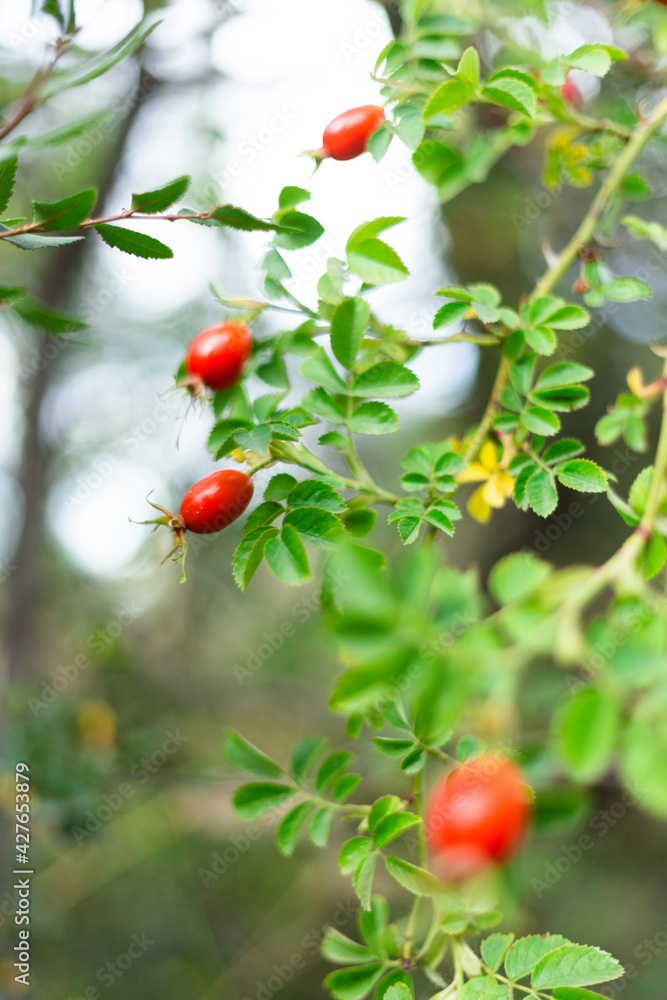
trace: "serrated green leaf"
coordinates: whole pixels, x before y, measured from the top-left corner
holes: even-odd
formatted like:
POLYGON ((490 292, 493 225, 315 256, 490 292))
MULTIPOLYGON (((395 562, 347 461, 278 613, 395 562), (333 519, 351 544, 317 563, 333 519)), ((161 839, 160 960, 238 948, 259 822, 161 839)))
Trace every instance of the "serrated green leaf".
POLYGON ((525 495, 530 506, 540 517, 547 517, 557 507, 558 495, 553 476, 545 470, 540 469, 530 474, 526 482, 525 495))
POLYGON ((331 361, 325 350, 319 345, 303 362, 300 369, 302 375, 311 381, 336 394, 346 393, 346 385, 335 370, 331 361))
POLYGON ((568 940, 559 935, 539 935, 535 934, 519 939, 512 944, 506 954, 505 961, 505 970, 508 977, 513 981, 520 980, 533 971, 537 963, 545 955, 558 949, 562 946, 569 944, 568 940))
POLYGON ((341 513, 347 511, 347 506, 340 494, 327 483, 317 479, 309 479, 298 483, 293 487, 288 496, 287 501, 288 506, 292 509, 303 507, 319 508, 335 513, 341 513))
POLYGON ((63 72, 46 75, 39 87, 38 92, 41 97, 47 97, 67 89, 83 85, 102 75, 114 66, 132 54, 143 46, 150 35, 162 22, 156 21, 146 29, 143 20, 110 50, 88 61, 81 66, 77 66, 63 72))
POLYGON ((448 115, 467 104, 474 99, 475 93, 473 88, 466 80, 458 79, 453 79, 444 83, 437 89, 428 102, 422 114, 425 122, 439 114, 448 115))
POLYGON ((276 833, 278 847, 281 853, 286 856, 291 856, 294 852, 298 841, 298 837, 313 809, 312 803, 305 802, 298 805, 284 816, 279 825, 276 833))
POLYGON ((499 933, 495 933, 483 940, 480 947, 482 957, 486 965, 494 972, 499 969, 509 948, 512 943, 515 935, 511 933, 505 934, 499 933))
POLYGON ((535 384, 536 390, 545 390, 572 385, 589 380, 595 375, 594 371, 589 367, 578 363, 562 362, 548 367, 538 378, 535 384))
POLYGON ((253 820, 266 813, 276 809, 295 794, 295 790, 289 786, 281 784, 264 782, 257 782, 244 785, 237 789, 233 799, 234 808, 244 820, 253 820))
POLYGON ((168 259, 173 257, 173 251, 163 243, 145 234, 136 232, 119 226, 105 224, 96 224, 95 229, 106 244, 123 252, 146 259, 168 259))
POLYGON ((635 238, 644 238, 649 239, 663 252, 667 251, 667 228, 657 222, 650 222, 633 215, 627 215, 621 221, 635 238))
POLYGON ((550 410, 530 404, 520 416, 521 423, 529 430, 535 434, 546 436, 550 436, 558 432, 560 428, 560 419, 550 410))
POLYGON ((296 529, 291 524, 284 524, 280 536, 268 539, 265 546, 264 555, 267 564, 274 574, 283 582, 289 585, 299 585, 310 579, 311 573, 306 550, 296 529))
POLYGON ((310 824, 308 834, 309 838, 313 845, 322 848, 326 846, 329 840, 331 832, 334 812, 332 807, 324 806, 315 813, 310 824))
POLYGON ((343 965, 368 963, 376 958, 373 952, 367 947, 349 938, 333 927, 327 927, 320 949, 322 956, 330 962, 343 965))
POLYGON ((347 251, 349 270, 362 279, 367 285, 379 285, 391 283, 401 280, 409 274, 408 269, 393 248, 379 239, 372 238, 355 245, 354 249, 347 251))
POLYGON ((586 459, 575 459, 566 462, 563 466, 559 466, 556 473, 559 480, 563 485, 582 492, 605 492, 607 488, 607 479, 602 469, 593 462, 586 459))
POLYGON ((531 984, 535 989, 539 989, 568 986, 586 986, 610 981, 619 978, 623 973, 623 966, 609 954, 597 948, 568 944, 546 955, 538 962, 532 975, 531 984))
POLYGON ((232 765, 242 771, 264 778, 277 779, 283 777, 283 771, 278 765, 259 749, 235 731, 229 731, 225 741, 225 754, 232 765))
POLYGON ((345 771, 354 758, 354 754, 348 751, 336 751, 326 757, 319 768, 315 780, 315 786, 318 794, 322 795, 340 774, 345 771))
POLYGON ((294 748, 292 756, 292 773, 295 779, 298 783, 302 783, 305 779, 316 758, 322 751, 326 743, 326 739, 321 737, 304 737, 298 741, 294 748))
POLYGON ((396 812, 385 817, 378 823, 373 832, 373 837, 376 847, 381 848, 385 846, 410 829, 421 822, 420 817, 409 813, 401 812, 396 812))
POLYGON ((350 429, 355 433, 370 435, 379 435, 395 432, 399 427, 399 420, 395 412, 385 403, 377 401, 369 401, 361 404, 355 408, 349 422, 350 429))
POLYGON ((419 381, 414 372, 404 366, 392 361, 384 361, 376 364, 367 369, 354 379, 352 390, 355 395, 364 396, 400 397, 411 394, 419 387, 419 381))
POLYGON ((518 112, 530 118, 534 117, 536 110, 536 97, 533 88, 520 79, 509 77, 500 77, 496 76, 493 82, 482 88, 482 97, 486 100, 518 112))
POLYGON ((350 839, 344 843, 339 852, 338 857, 338 865, 342 874, 346 874, 357 869, 370 853, 373 846, 372 841, 367 837, 358 836, 350 839))
POLYGON ((13 193, 18 166, 18 157, 10 157, 0 163, 0 213, 4 213, 13 193))
POLYGON ((373 879, 378 856, 377 852, 372 852, 361 862, 356 870, 353 880, 354 889, 360 901, 361 906, 363 910, 371 910, 371 904, 373 879))
MULTIPOLYGON (((3 237, 4 240, 24 250, 32 250, 63 246, 84 239, 84 236, 58 236, 54 237, 30 233, 7 236, 3 237)), ((11 227, 4 224, 0 223, 0 232, 7 233, 12 232, 11 227)))
POLYGON ((191 180, 190 176, 182 176, 154 190, 132 195, 131 207, 133 211, 149 214, 159 213, 167 209, 176 201, 181 198, 188 188, 191 180))
POLYGON ((26 298, 13 300, 10 307, 23 319, 30 324, 41 327, 56 335, 63 333, 81 331, 87 329, 88 325, 70 314, 55 309, 41 302, 31 299, 26 298))
POLYGON ((415 895, 433 896, 443 892, 443 883, 429 872, 396 857, 386 856, 385 863, 389 874, 401 885, 415 895))
POLYGON ((331 343, 333 352, 338 361, 346 368, 350 369, 354 366, 359 349, 370 318, 370 307, 364 299, 356 297, 344 300, 335 310, 331 322, 331 343))
POLYGON ((235 581, 242 591, 246 590, 254 574, 262 561, 267 541, 278 534, 278 530, 274 527, 263 526, 255 529, 245 534, 235 551, 233 559, 233 573, 235 581))
POLYGON ((308 246, 315 242, 324 233, 324 228, 316 219, 311 216, 293 209, 289 209, 278 214, 279 224, 272 227, 276 229, 274 240, 275 245, 285 249, 296 249, 308 246))
POLYGON ((373 988, 382 976, 383 968, 382 963, 374 963, 354 968, 337 970, 329 975, 324 979, 323 984, 336 1000, 362 1000, 373 988))
POLYGON ((548 326, 535 326, 523 330, 524 337, 529 346, 540 355, 549 356, 554 353, 557 346, 557 338, 553 331, 548 326))

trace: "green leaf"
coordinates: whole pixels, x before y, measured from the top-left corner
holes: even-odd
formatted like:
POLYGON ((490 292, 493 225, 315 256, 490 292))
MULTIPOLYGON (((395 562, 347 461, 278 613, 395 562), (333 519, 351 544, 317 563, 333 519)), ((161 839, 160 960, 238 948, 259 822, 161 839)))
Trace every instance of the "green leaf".
POLYGON ((273 226, 277 231, 273 241, 275 245, 285 249, 296 249, 308 246, 315 242, 323 234, 324 229, 318 221, 311 216, 293 209, 281 211, 278 216, 281 224, 273 226))
POLYGON ((188 188, 191 180, 190 176, 182 176, 155 190, 132 195, 131 209, 137 211, 148 214, 158 213, 167 209, 176 201, 182 197, 188 188))
POLYGON ((370 435, 379 435, 396 432, 399 427, 399 420, 395 412, 385 403, 377 401, 372 401, 361 404, 354 409, 349 424, 351 430, 355 433, 370 435))
POLYGON ((511 933, 505 934, 499 933, 495 933, 483 940, 480 948, 482 957, 486 965, 494 972, 499 969, 509 948, 512 943, 515 935, 511 933))
POLYGON ((65 231, 77 229, 80 223, 88 217, 97 199, 98 193, 96 187, 82 191, 56 202, 47 202, 33 201, 34 221, 47 231, 65 231))
POLYGON ((295 186, 286 186, 281 191, 279 197, 279 209, 284 210, 294 208, 300 204, 311 199, 311 193, 306 189, 295 186))
POLYGON ((493 568, 489 576, 489 588, 492 595, 498 604, 503 605, 523 600, 543 584, 553 571, 553 567, 529 552, 517 552, 501 559, 493 568))
POLYGON ((656 576, 663 568, 667 560, 667 544, 661 534, 657 531, 653 531, 644 550, 642 562, 644 575, 648 581, 656 576))
POLYGON ((297 481, 292 475, 285 473, 279 473, 271 478, 264 492, 264 496, 266 500, 275 501, 280 501, 286 499, 293 487, 296 485, 297 481))
POLYGON ((602 469, 593 462, 586 459, 575 459, 567 462, 562 466, 558 468, 556 473, 559 480, 563 485, 582 492, 605 492, 607 487, 607 479, 602 469))
POLYGON ((294 853, 300 833, 313 808, 312 802, 305 802, 298 805, 284 816, 277 829, 277 842, 280 852, 286 856, 290 856, 294 853))
POLYGON ((371 906, 373 878, 378 856, 377 852, 372 852, 360 864, 355 873, 353 880, 354 889, 364 910, 370 910, 371 906))
POLYGON ((341 773, 345 771, 354 758, 354 754, 348 751, 335 751, 326 757, 320 766, 315 779, 315 786, 318 794, 323 795, 328 788, 341 773))
POLYGON ((251 743, 234 731, 229 731, 225 741, 225 754, 232 765, 242 771, 264 778, 278 779, 283 776, 283 771, 277 764, 251 743))
POLYGON ((392 361, 383 361, 372 366, 357 376, 353 383, 352 391, 355 395, 368 396, 399 397, 409 395, 419 387, 419 381, 414 372, 404 366, 392 361))
POLYGON ((334 812, 332 807, 324 806, 317 811, 313 817, 309 829, 309 838, 314 845, 321 848, 325 847, 329 840, 331 831, 334 812))
POLYGON ((340 494, 327 483, 317 479, 310 479, 297 483, 288 494, 287 503, 290 508, 309 507, 316 507, 336 513, 341 513, 347 510, 347 506, 340 494))
POLYGON ((146 29, 143 20, 118 43, 110 50, 88 61, 82 66, 78 66, 61 73, 55 73, 47 77, 39 87, 38 92, 41 97, 46 97, 67 89, 80 86, 100 76, 142 47, 150 35, 162 22, 156 21, 146 29))
MULTIPOLYGON (((345 414, 342 408, 323 388, 319 387, 305 394, 302 400, 301 404, 307 411, 333 423, 343 423, 345 420, 345 414)), ((329 376, 320 374, 320 378, 329 376)))
POLYGON ((651 288, 647 283, 638 279, 629 277, 624 277, 611 280, 602 285, 600 290, 605 297, 610 300, 620 302, 630 302, 642 299, 647 300, 651 298, 651 288))
POLYGON ((276 809, 295 794, 295 790, 290 786, 279 784, 259 782, 244 785, 237 789, 233 799, 234 808, 244 820, 253 820, 266 813, 276 809))
POLYGON ((373 837, 376 847, 382 848, 413 827, 421 823, 420 817, 413 814, 402 812, 395 812, 383 818, 377 825, 373 833, 373 837))
POLYGON ((274 574, 283 582, 289 585, 299 585, 311 578, 310 568, 306 551, 297 530, 289 524, 284 524, 280 537, 269 538, 266 544, 264 554, 267 564, 274 574))
POLYGON ((474 47, 470 46, 463 52, 457 68, 457 76, 462 77, 474 87, 479 83, 480 77, 480 61, 478 52, 474 47))
POLYGON ((448 115, 473 100, 475 95, 474 89, 466 80, 458 79, 453 79, 444 83, 437 89, 428 102, 423 113, 423 117, 426 121, 440 114, 448 115))
POLYGON ((320 949, 322 956, 330 962, 343 965, 360 963, 368 963, 376 958, 373 952, 367 947, 351 939, 332 927, 327 927, 320 949))
POLYGON ((40 326, 54 334, 81 331, 87 329, 88 325, 70 314, 55 309, 39 301, 25 298, 12 301, 11 308, 27 322, 36 326, 40 326))
POLYGON ((18 157, 12 157, 0 162, 0 213, 4 213, 13 193, 18 166, 18 157))
POLYGON ((529 346, 540 355, 549 356, 554 353, 557 346, 557 338, 553 331, 548 326, 537 326, 528 328, 523 331, 525 339, 529 346))
MULTIPOLYGON (((369 909, 359 911, 358 920, 361 935, 374 952, 381 957, 387 957, 387 950, 383 938, 383 934, 389 922, 389 905, 384 897, 376 895, 371 898, 369 909)), ((380 989, 386 981, 384 979, 380 989)))
POLYGON ((398 810, 400 806, 400 800, 396 795, 388 794, 381 797, 374 802, 371 808, 368 819, 368 828, 372 833, 380 821, 386 816, 398 810))
POLYGON ((387 244, 380 240, 373 238, 356 245, 353 250, 348 250, 348 265, 350 270, 367 284, 372 285, 378 285, 392 283, 403 279, 409 274, 408 270, 394 249, 387 244))
POLYGON ((394 758, 402 758, 413 749, 414 743, 412 739, 397 739, 381 737, 376 737, 372 741, 376 748, 384 755, 394 758))
POLYGON ((545 450, 543 456, 543 460, 547 463, 551 463, 568 459, 580 455, 584 450, 584 446, 576 439, 563 438, 550 444, 545 450))
POLYGON ((545 390, 572 385, 591 379, 595 373, 590 367, 578 363, 562 362, 549 367, 539 376, 535 385, 536 390, 545 390))
POLYGON ((657 222, 651 222, 632 215, 627 215, 621 221, 635 238, 645 238, 649 239, 663 252, 667 251, 667 228, 657 222))
POLYGON ((412 1000, 413 993, 407 984, 399 982, 389 986, 389 987, 384 993, 381 1000, 412 1000))
POLYGON ((106 224, 96 224, 95 229, 106 244, 129 254, 148 259, 168 259, 173 257, 173 251, 164 244, 150 236, 117 226, 106 224))
POLYGON ((362 537, 370 533, 375 527, 377 520, 377 513, 373 508, 362 508, 349 509, 344 518, 345 527, 350 534, 355 537, 362 537))
POLYGON ((580 385, 571 385, 553 389, 536 390, 531 393, 531 400, 553 411, 568 412, 580 409, 587 404, 590 397, 588 389, 580 385))
POLYGON ((667 817, 667 731, 661 718, 657 719, 647 718, 636 715, 629 723, 623 742, 621 757, 621 774, 626 785, 637 798, 642 807, 652 814, 663 818, 667 817))
POLYGON ((267 541, 278 534, 278 530, 274 527, 261 526, 245 534, 235 551, 233 559, 233 573, 235 581, 241 590, 245 592, 254 574, 262 561, 267 541))
POLYGON ((591 73, 599 77, 603 77, 610 70, 612 59, 627 59, 626 55, 620 50, 610 46, 594 44, 586 44, 581 46, 568 56, 563 57, 563 60, 568 66, 591 73))
POLYGON ((433 320, 433 328, 436 329, 463 321, 470 311, 470 305, 465 302, 449 302, 440 308, 436 313, 433 320))
POLYGON ((362 1000, 373 988, 382 976, 383 968, 382 963, 373 963, 355 968, 337 970, 330 974, 324 979, 323 984, 337 1000, 362 1000))
POLYGON ((415 895, 433 896, 443 892, 444 887, 442 882, 429 872, 396 857, 386 856, 385 863, 389 874, 401 885, 415 895))
POLYGON ((556 508, 558 501, 558 495, 553 476, 545 470, 539 469, 529 477, 526 486, 526 498, 531 508, 541 517, 547 517, 556 508))
POLYGON ((326 739, 321 737, 304 737, 298 741, 294 748, 292 756, 292 773, 295 779, 299 783, 303 783, 316 758, 322 751, 326 743, 326 739))
POLYGON ((304 377, 336 394, 346 393, 346 385, 335 370, 324 348, 318 346, 303 362, 300 369, 301 373, 304 377))
POLYGON ((569 774, 581 783, 591 784, 601 777, 608 767, 615 744, 620 722, 620 712, 616 699, 596 688, 590 687, 579 691, 566 703, 557 720, 557 743, 560 756, 564 761, 569 774))
POLYGON ((370 307, 364 299, 356 297, 344 300, 335 310, 331 322, 331 343, 333 352, 338 361, 346 368, 350 369, 354 366, 359 349, 370 318, 370 307))
POLYGON ((533 88, 522 80, 509 77, 495 77, 493 81, 482 89, 482 97, 486 100, 518 112, 530 118, 534 117, 536 110, 536 96, 533 88))
POLYGON ((338 855, 338 865, 342 874, 346 874, 357 869, 360 865, 368 856, 372 849, 372 842, 368 837, 358 836, 347 840, 341 848, 338 855))
MULTIPOLYGON (((58 247, 82 240, 84 236, 63 236, 51 237, 38 234, 27 233, 9 236, 5 236, 4 240, 24 250, 33 250, 54 247, 58 247)), ((0 232, 8 233, 12 231, 11 227, 4 224, 0 223, 0 232)))
POLYGON ((499 984, 491 976, 481 976, 469 980, 463 987, 460 993, 461 1000, 509 1000, 509 991, 507 985, 499 984))
POLYGON ((563 987, 565 988, 557 988, 553 990, 553 1000, 607 1000, 607 998, 598 993, 594 993, 584 989, 563 987))
POLYGON ((272 231, 289 232, 289 229, 276 222, 268 221, 257 217, 243 209, 232 205, 222 205, 214 208, 208 215, 208 220, 221 225, 244 231, 272 231))
POLYGON ((505 970, 508 977, 513 981, 520 980, 533 971, 538 961, 547 954, 556 950, 570 943, 560 935, 539 935, 535 934, 519 939, 512 944, 505 957, 505 970))
POLYGON ((551 411, 547 409, 533 405, 529 405, 521 415, 521 423, 533 433, 545 436, 550 436, 558 432, 561 426, 559 418, 551 411))
POLYGON ((531 981, 532 987, 536 989, 551 988, 561 986, 585 986, 609 981, 620 977, 623 973, 623 966, 609 954, 597 948, 568 944, 544 956, 536 965, 531 981))

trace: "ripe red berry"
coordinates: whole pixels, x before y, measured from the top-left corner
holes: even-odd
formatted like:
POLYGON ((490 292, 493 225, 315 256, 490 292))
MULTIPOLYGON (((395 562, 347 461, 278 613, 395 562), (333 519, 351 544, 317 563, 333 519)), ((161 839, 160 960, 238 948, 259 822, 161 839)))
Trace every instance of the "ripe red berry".
POLYGON ((568 73, 564 83, 561 88, 561 95, 567 104, 569 104, 576 110, 580 109, 583 103, 583 97, 579 89, 573 79, 571 74, 568 73))
POLYGON ((249 330, 243 323, 236 321, 225 321, 198 334, 190 344, 186 357, 186 366, 189 374, 214 391, 226 389, 236 383, 240 377, 251 350, 252 340, 249 330))
POLYGON ((224 469, 213 473, 192 485, 183 498, 180 508, 180 516, 186 529, 198 534, 208 534, 220 531, 239 517, 246 509, 253 495, 253 484, 249 476, 240 470, 224 469))
POLYGON ((347 160, 355 158, 366 151, 371 135, 378 130, 385 118, 382 107, 367 105, 348 110, 334 118, 324 130, 322 147, 314 155, 319 159, 330 157, 337 160, 347 160))
POLYGON ((435 869, 446 878, 456 880, 468 878, 493 863, 504 860, 517 849, 527 828, 530 809, 527 789, 520 769, 511 761, 491 754, 487 754, 451 770, 436 787, 428 804, 426 815, 426 833, 435 869))

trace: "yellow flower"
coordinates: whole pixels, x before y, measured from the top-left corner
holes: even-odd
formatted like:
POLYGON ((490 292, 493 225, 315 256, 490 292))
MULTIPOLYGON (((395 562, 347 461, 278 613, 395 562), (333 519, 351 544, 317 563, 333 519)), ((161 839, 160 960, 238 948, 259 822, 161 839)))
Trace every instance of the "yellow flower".
POLYGON ((514 483, 514 478, 502 467, 504 463, 498 459, 496 449, 491 442, 486 442, 481 448, 478 461, 472 463, 456 477, 459 483, 479 482, 483 483, 472 495, 468 501, 467 508, 471 516, 480 523, 486 523, 491 515, 492 508, 501 508, 512 495, 514 483))

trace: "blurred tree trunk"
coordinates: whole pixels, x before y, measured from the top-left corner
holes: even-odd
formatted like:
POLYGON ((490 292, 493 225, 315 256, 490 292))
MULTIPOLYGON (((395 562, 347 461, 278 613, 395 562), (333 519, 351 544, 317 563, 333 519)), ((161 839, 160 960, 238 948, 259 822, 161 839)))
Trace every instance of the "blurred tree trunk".
MULTIPOLYGON (((25 496, 25 516, 20 537, 13 561, 15 567, 8 579, 7 669, 9 677, 15 677, 32 662, 36 648, 38 611, 48 585, 44 515, 53 454, 42 435, 40 426, 44 400, 58 370, 59 352, 38 370, 27 389, 25 430, 18 475, 18 481, 25 496)), ((91 243, 86 240, 65 246, 54 253, 35 293, 53 307, 66 308, 72 305, 81 271, 91 243)), ((143 106, 161 84, 143 67, 139 74, 134 96, 119 127, 99 184, 98 210, 102 209, 124 158, 130 132, 143 106)), ((40 331, 35 338, 36 356, 47 359, 46 349, 50 341, 49 335, 40 331)))

